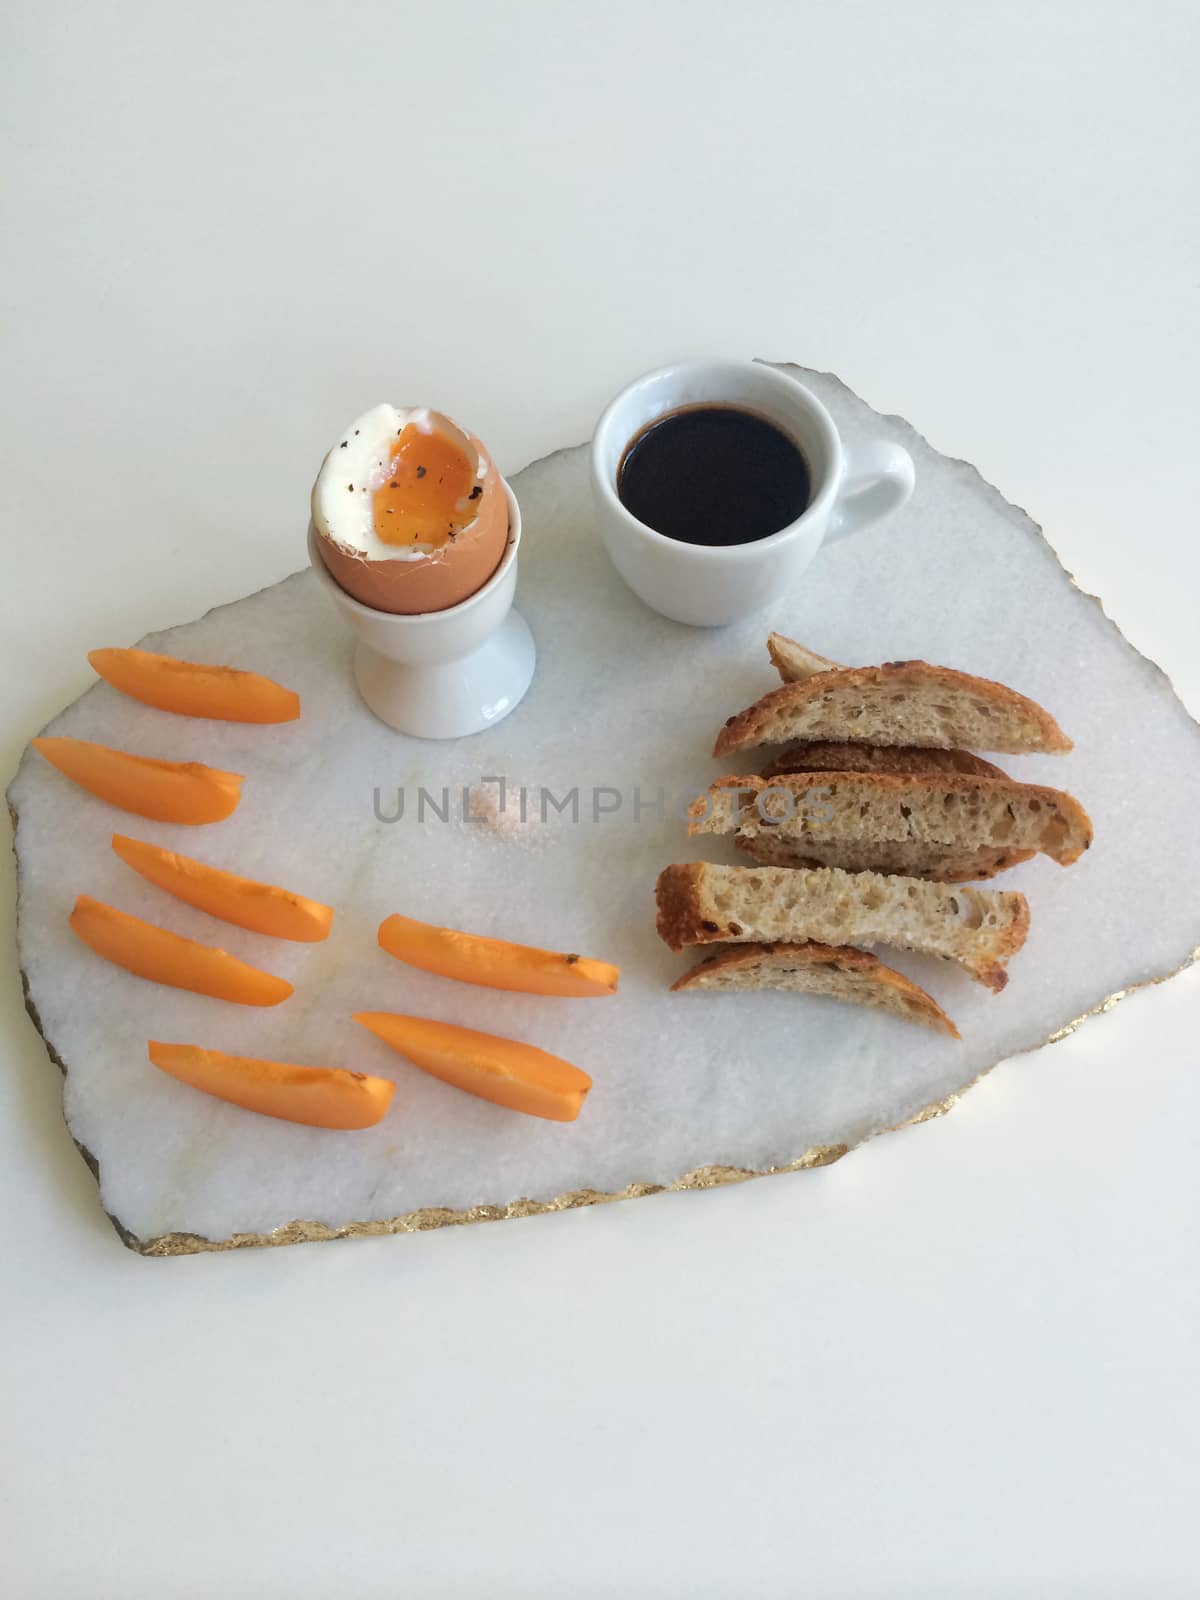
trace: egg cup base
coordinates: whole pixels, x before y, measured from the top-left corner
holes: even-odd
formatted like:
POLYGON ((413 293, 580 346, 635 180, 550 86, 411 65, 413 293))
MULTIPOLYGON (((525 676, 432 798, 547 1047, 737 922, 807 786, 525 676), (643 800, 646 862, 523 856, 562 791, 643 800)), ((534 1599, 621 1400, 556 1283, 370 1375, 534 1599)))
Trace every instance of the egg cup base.
POLYGON ((470 655, 450 662, 409 665, 387 658, 360 638, 354 654, 354 677, 362 699, 375 716, 393 730, 409 736, 434 740, 455 739, 475 734, 498 723, 519 705, 533 680, 536 663, 536 646, 528 625, 518 612, 510 610, 501 625, 470 655))

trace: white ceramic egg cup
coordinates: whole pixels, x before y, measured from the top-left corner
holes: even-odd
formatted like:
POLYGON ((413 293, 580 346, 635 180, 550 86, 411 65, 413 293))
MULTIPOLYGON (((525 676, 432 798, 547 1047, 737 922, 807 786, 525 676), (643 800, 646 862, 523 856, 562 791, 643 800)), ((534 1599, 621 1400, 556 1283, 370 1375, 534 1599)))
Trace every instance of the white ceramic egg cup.
POLYGON ((358 636, 353 673, 360 695, 373 714, 394 730, 415 737, 440 740, 460 738, 493 726, 514 710, 530 687, 536 665, 536 648, 529 627, 513 607, 522 526, 519 505, 507 482, 503 483, 510 516, 508 542, 497 570, 481 588, 459 604, 441 611, 410 615, 388 613, 360 603, 341 588, 326 568, 319 551, 319 537, 310 523, 308 535, 310 562, 318 580, 358 636))

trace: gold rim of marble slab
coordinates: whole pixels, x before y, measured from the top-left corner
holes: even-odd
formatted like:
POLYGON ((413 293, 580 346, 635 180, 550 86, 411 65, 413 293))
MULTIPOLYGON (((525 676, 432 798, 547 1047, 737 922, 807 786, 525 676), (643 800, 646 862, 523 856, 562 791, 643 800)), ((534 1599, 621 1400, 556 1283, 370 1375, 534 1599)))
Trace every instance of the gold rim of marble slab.
MULTIPOLYGON (((481 1204, 462 1209, 426 1207, 393 1217, 346 1224, 335 1229, 315 1220, 293 1220, 267 1233, 237 1233, 219 1241, 180 1231, 148 1239, 136 1237, 114 1214, 106 1212, 122 1242, 136 1253, 150 1257, 168 1257, 360 1237, 414 1233, 481 1222, 499 1221, 565 1211, 664 1193, 717 1188, 759 1178, 826 1167, 873 1139, 946 1115, 966 1093, 1009 1057, 1003 1057, 977 1074, 951 1094, 927 1105, 906 1119, 852 1143, 813 1146, 789 1162, 756 1170, 716 1165, 697 1167, 666 1183, 633 1183, 618 1191, 570 1190, 543 1202, 521 1197, 502 1205, 481 1204)), ((1200 944, 1176 967, 1108 994, 1020 1055, 1063 1040, 1090 1018, 1109 1011, 1130 994, 1169 980, 1200 960, 1200 944)), ((1057 562, 1073 588, 1096 604, 1127 646, 1160 673, 1195 726, 1200 722, 1188 711, 1165 670, 1131 643, 1098 597, 1080 587, 1039 524, 1024 509, 1005 499, 1004 503, 1022 514, 1057 562)), ((66 1077, 70 1068, 47 1039, 22 966, 21 977, 26 1009, 53 1062, 66 1077)), ((100 1165, 94 1154, 77 1140, 73 1141, 99 1185, 100 1165)), ((953 457, 942 458, 969 469, 987 489, 999 494, 972 463, 953 457)), ((819 374, 857 400, 858 396, 834 373, 819 374)), ((928 446, 929 442, 905 419, 893 415, 887 419, 903 426, 928 446)), ((17 810, 9 803, 15 853, 17 810)), ((16 857, 17 902, 20 906, 20 859, 16 857)))

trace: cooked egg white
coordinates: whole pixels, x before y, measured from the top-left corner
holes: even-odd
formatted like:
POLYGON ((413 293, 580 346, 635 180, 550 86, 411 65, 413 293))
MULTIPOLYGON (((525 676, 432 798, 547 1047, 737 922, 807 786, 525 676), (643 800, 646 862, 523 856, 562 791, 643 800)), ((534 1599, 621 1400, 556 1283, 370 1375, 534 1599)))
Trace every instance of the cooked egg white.
POLYGON ((359 417, 326 456, 312 492, 312 516, 317 532, 346 550, 371 560, 417 560, 444 546, 451 531, 458 533, 475 519, 471 490, 482 486, 492 464, 463 431, 445 417, 425 407, 398 408, 384 402, 359 417), (428 514, 408 538, 382 533, 389 525, 381 519, 401 513, 400 506, 380 506, 380 497, 395 482, 395 451, 409 428, 419 438, 428 440, 443 464, 460 459, 463 476, 462 493, 453 493, 444 501, 444 525, 428 514))

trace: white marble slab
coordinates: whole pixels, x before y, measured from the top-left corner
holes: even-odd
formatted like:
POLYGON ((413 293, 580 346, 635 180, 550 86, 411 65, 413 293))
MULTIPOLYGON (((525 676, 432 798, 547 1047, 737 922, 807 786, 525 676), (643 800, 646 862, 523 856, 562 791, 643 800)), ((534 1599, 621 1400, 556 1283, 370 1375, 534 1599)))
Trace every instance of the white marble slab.
MULTIPOLYGON (((18 820, 20 950, 32 1007, 66 1072, 65 1111, 73 1136, 99 1164, 102 1203, 134 1246, 167 1252, 316 1222, 282 1236, 413 1225, 412 1213, 552 1202, 568 1193, 670 1184, 701 1167, 765 1170, 854 1145, 954 1095, 1003 1058, 1037 1045, 1119 992, 1177 970, 1200 946, 1199 731, 1159 668, 1132 649, 1093 599, 1076 589, 1034 524, 964 464, 939 456, 901 420, 879 417, 830 376, 803 372, 850 438, 882 431, 914 452, 918 490, 894 522, 823 553, 795 590, 755 622, 720 631, 694 631, 658 619, 627 592, 593 539, 583 447, 534 463, 513 480, 526 524, 518 603, 538 639, 539 673, 520 711, 493 730, 453 745, 424 744, 391 734, 358 703, 348 670, 350 640, 308 573, 149 639, 148 647, 271 673, 303 695, 302 721, 272 729, 194 722, 142 707, 100 683, 53 721, 50 729, 169 759, 197 759, 247 774, 242 804, 230 821, 198 830, 140 821, 90 798, 29 752, 9 791, 18 820), (999 998, 938 963, 896 954, 893 963, 928 988, 960 1025, 961 1044, 870 1012, 787 995, 669 996, 666 986, 687 966, 655 937, 652 883, 663 864, 703 856, 736 859, 723 842, 687 839, 677 808, 721 770, 707 754, 720 721, 776 683, 763 644, 773 626, 847 663, 920 656, 1007 681, 1046 704, 1077 744, 1068 758, 1000 758, 1011 773, 1072 789, 1093 815, 1097 842, 1074 869, 1038 859, 999 880, 1030 895, 1033 930, 999 998), (596 1083, 578 1124, 558 1126, 502 1111, 426 1077, 352 1024, 353 1010, 411 1011, 525 1038, 584 1066, 596 1083), (393 1076, 399 1087, 388 1119, 368 1133, 329 1133, 253 1116, 158 1074, 145 1059, 149 1036, 393 1076), (406 969, 377 950, 375 927, 390 911, 620 962, 624 975, 617 999, 570 1002, 472 989, 406 969), (102 962, 69 934, 66 917, 79 891, 229 950, 297 983, 286 1005, 262 1012, 149 985, 102 962), (334 933, 323 946, 289 946, 219 924, 137 879, 108 849, 116 830, 297 889, 338 907, 334 933), (501 773, 509 780, 509 814, 495 825, 461 821, 461 787, 501 773), (451 821, 418 816, 418 788, 451 790, 451 821), (539 787, 580 796, 580 813, 539 817, 539 787), (529 789, 527 823, 516 816, 518 785, 529 789)), ((304 506, 297 506, 297 560, 303 549, 304 506)))

